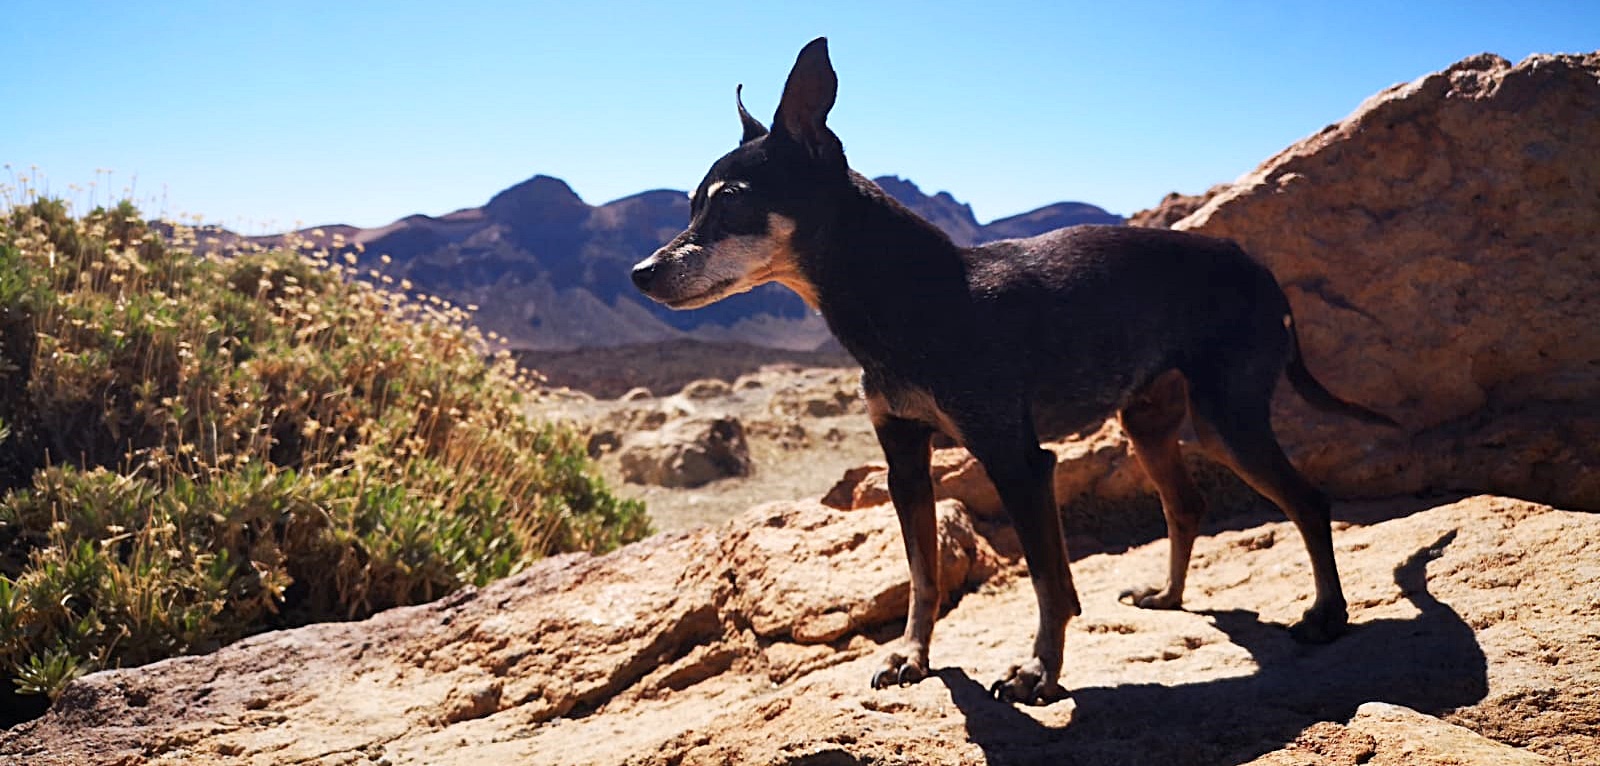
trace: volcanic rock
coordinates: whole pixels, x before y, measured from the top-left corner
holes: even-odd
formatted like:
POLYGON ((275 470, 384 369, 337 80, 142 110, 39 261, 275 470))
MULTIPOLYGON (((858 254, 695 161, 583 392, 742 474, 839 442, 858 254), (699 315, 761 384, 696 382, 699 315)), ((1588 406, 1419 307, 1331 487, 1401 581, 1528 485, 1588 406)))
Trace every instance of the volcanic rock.
POLYGON ((94 674, 74 682, 45 717, 0 734, 0 762, 46 766, 247 763, 479 765, 488 762, 654 766, 669 764, 1133 764, 1415 764, 1596 763, 1600 753, 1600 516, 1498 498, 1479 497, 1417 512, 1403 506, 1343 508, 1335 538, 1351 610, 1351 632, 1333 644, 1307 649, 1282 629, 1310 602, 1311 576, 1305 554, 1287 521, 1221 532, 1198 541, 1185 611, 1147 611, 1117 603, 1119 590, 1163 575, 1165 544, 1082 558, 1073 566, 1085 613, 1069 625, 1064 679, 1074 700, 1038 708, 997 703, 986 685, 1027 652, 1035 617, 1033 589, 1018 567, 996 559, 981 530, 953 503, 940 506, 941 557, 951 604, 935 629, 930 679, 877 691, 868 684, 905 607, 905 564, 890 507, 838 512, 812 503, 767 506, 721 526, 654 538, 605 556, 568 555, 539 562, 517 576, 428 605, 390 610, 363 622, 319 625, 256 636, 207 655, 94 674))
POLYGON ((1315 412, 1291 395, 1279 395, 1275 409, 1278 432, 1312 480, 1343 494, 1374 496, 1442 489, 1497 492, 1573 507, 1600 508, 1600 236, 1600 55, 1535 55, 1514 66, 1495 55, 1479 55, 1369 98, 1352 116, 1282 151, 1173 227, 1234 239, 1271 268, 1289 295, 1307 365, 1333 392, 1391 415, 1405 425, 1398 434, 1315 412))

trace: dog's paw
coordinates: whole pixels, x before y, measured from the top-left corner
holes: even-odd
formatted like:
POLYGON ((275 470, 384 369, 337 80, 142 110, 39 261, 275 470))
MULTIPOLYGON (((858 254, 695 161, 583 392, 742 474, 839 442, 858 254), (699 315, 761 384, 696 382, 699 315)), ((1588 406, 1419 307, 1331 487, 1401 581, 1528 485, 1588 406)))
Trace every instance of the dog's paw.
POLYGON ((1124 590, 1119 596, 1119 602, 1147 609, 1175 610, 1182 608, 1182 595, 1174 594, 1163 588, 1148 587, 1143 588, 1124 590))
POLYGON ((990 686, 990 693, 995 699, 1004 702, 1034 705, 1046 705, 1069 698, 1071 694, 1055 680, 1048 679, 1037 668, 1038 663, 1035 659, 1026 666, 1012 666, 1004 677, 990 686))
POLYGON ((1295 641, 1305 644, 1324 644, 1333 641, 1345 632, 1348 624, 1348 616, 1345 607, 1325 608, 1314 605, 1304 613, 1302 620, 1289 628, 1290 635, 1295 641))
POLYGON ((896 652, 885 659, 885 667, 874 674, 871 681, 873 689, 880 689, 895 685, 905 685, 915 683, 922 680, 928 676, 927 663, 925 659, 911 658, 896 652))

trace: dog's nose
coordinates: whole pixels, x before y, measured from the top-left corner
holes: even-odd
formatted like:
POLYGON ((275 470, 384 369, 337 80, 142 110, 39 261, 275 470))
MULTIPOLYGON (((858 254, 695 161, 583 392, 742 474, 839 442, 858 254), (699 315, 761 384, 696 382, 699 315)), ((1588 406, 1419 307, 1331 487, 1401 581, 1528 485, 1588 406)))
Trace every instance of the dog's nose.
POLYGON ((640 291, 648 293, 657 273, 658 262, 653 259, 647 259, 634 267, 631 273, 632 281, 640 291))

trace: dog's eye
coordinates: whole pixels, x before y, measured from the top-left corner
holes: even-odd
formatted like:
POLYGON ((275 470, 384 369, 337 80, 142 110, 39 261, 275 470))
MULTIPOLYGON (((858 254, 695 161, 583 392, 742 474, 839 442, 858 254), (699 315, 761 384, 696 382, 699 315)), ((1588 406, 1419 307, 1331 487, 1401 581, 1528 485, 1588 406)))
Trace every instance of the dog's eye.
POLYGON ((728 184, 723 186, 718 190, 718 194, 725 197, 731 197, 736 196, 745 191, 747 187, 741 184, 728 184))

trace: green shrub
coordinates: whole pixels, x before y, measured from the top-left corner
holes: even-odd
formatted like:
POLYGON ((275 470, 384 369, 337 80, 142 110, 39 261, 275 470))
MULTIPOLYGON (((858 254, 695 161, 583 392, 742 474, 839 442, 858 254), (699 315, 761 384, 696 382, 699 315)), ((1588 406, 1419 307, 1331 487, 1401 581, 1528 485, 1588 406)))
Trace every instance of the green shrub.
POLYGON ((159 237, 128 204, 74 218, 58 200, 34 200, 0 219, 0 332, 0 402, 0 557, 0 666, 22 693, 53 695, 81 672, 207 650, 262 629, 317 620, 357 618, 501 577, 550 552, 610 549, 649 532, 642 506, 615 498, 597 478, 573 432, 527 419, 522 401, 531 384, 504 354, 489 359, 465 312, 435 299, 417 300, 372 286, 326 253, 300 250, 195 256, 196 234, 179 226, 159 237))

